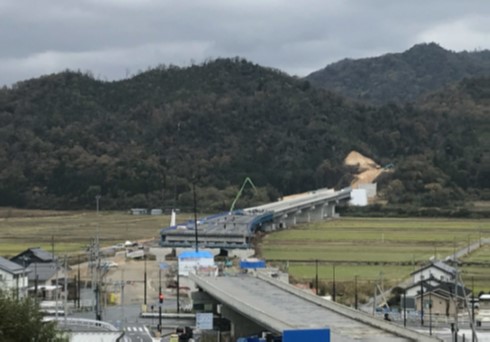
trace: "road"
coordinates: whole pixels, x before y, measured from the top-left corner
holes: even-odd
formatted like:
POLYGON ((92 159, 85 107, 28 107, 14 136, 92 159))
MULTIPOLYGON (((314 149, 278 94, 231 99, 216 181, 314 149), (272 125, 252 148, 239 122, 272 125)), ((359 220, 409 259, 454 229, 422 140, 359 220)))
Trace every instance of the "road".
POLYGON ((124 338, 123 336, 122 342, 152 342, 153 340, 148 330, 144 324, 128 324, 124 329, 125 333, 124 338))
MULTIPOLYGON (((144 318, 140 317, 140 304, 126 304, 123 309, 120 305, 110 306, 104 309, 103 314, 103 320, 112 324, 118 328, 125 331, 124 342, 140 342, 153 341, 149 333, 149 329, 156 329, 158 322, 158 317, 150 318, 144 318)), ((164 318, 162 321, 163 333, 168 335, 174 331, 176 327, 195 326, 195 319, 186 319, 164 318)), ((163 305, 163 312, 168 311, 176 310, 176 298, 167 298, 163 305)), ((74 317, 91 319, 95 319, 95 313, 92 311, 87 311, 83 312, 76 312, 69 317, 74 317)), ((155 302, 154 307, 157 308, 158 306, 155 302)))

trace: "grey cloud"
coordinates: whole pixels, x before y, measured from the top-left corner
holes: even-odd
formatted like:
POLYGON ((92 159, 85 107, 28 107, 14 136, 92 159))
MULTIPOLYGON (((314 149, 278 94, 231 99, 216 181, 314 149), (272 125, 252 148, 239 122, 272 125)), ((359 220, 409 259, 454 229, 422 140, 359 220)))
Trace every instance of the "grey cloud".
POLYGON ((90 70, 103 78, 116 79, 125 77, 128 69, 133 73, 162 63, 184 65, 211 57, 241 56, 263 65, 281 69, 292 74, 303 75, 343 58, 357 58, 402 51, 417 43, 434 40, 446 48, 455 50, 485 48, 484 37, 490 34, 490 2, 483 0, 469 3, 457 0, 413 1, 367 0, 312 0, 308 1, 278 0, 218 0, 214 1, 146 0, 52 0, 48 1, 30 0, 0 0, 0 84, 11 84, 16 81, 66 69, 90 70))

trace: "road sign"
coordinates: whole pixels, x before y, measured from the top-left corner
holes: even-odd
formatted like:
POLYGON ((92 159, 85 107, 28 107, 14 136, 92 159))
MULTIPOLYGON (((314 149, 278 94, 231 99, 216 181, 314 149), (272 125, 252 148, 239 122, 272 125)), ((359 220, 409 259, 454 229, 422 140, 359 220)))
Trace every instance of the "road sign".
POLYGON ((196 329, 201 330, 212 330, 213 328, 213 314, 211 313, 196 313, 196 329))

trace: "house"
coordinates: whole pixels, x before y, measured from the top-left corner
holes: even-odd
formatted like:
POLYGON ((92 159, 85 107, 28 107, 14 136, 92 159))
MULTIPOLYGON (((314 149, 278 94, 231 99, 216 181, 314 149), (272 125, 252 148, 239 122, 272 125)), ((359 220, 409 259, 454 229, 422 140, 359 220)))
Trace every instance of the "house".
POLYGON ((50 263, 54 261, 54 258, 52 253, 47 252, 42 249, 38 247, 34 247, 26 250, 15 256, 10 259, 13 262, 26 267, 33 263, 50 263))
POLYGON ((428 278, 430 279, 420 281, 405 288, 406 299, 415 303, 415 307, 410 307, 420 311, 422 307, 421 302, 422 298, 421 291, 423 294, 423 302, 424 310, 428 315, 429 309, 429 304, 432 303, 431 313, 437 315, 453 315, 456 311, 456 301, 459 309, 463 309, 465 301, 471 296, 471 291, 459 284, 455 285, 454 282, 449 282, 441 281, 435 278, 428 278))
POLYGON ((129 212, 132 215, 146 215, 148 214, 148 210, 143 208, 131 208, 129 212))
POLYGON ((452 282, 456 276, 457 272, 455 268, 448 265, 441 261, 432 261, 432 262, 413 272, 411 274, 414 284, 421 280, 435 279, 439 280, 443 282, 452 282))
POLYGON ((43 300, 54 300, 56 294, 60 295, 64 284, 65 279, 68 275, 64 268, 55 262, 49 263, 33 263, 26 269, 30 272, 28 274, 29 294, 37 297, 43 300), (59 287, 55 287, 57 283, 59 287))
POLYGON ((13 294, 18 298, 24 297, 27 291, 26 291, 28 284, 28 271, 23 267, 0 256, 0 289, 4 291, 9 292, 13 294))
MULTIPOLYGON (((453 315, 464 308, 466 302, 471 295, 471 291, 458 284, 455 288, 454 283, 442 282, 436 286, 428 285, 423 294, 423 309, 426 314, 429 314, 429 310, 432 314, 449 316, 453 315), (433 308, 429 308, 431 304, 433 308)), ((422 297, 419 291, 419 293, 415 295, 416 310, 420 311, 422 307, 422 297)))
POLYGON ((45 291, 56 286, 56 279, 58 279, 58 285, 63 284, 65 276, 68 276, 67 271, 59 263, 52 253, 50 253, 38 247, 32 247, 11 258, 11 261, 24 268, 25 265, 28 276, 27 285, 30 292, 37 292, 38 296, 44 299, 48 299, 48 297, 53 297, 45 291))
POLYGON ((33 263, 26 268, 29 272, 28 281, 30 287, 36 286, 50 286, 56 284, 56 278, 58 278, 58 283, 61 283, 62 281, 67 275, 64 268, 60 265, 57 266, 57 262, 52 262, 48 263, 33 263))

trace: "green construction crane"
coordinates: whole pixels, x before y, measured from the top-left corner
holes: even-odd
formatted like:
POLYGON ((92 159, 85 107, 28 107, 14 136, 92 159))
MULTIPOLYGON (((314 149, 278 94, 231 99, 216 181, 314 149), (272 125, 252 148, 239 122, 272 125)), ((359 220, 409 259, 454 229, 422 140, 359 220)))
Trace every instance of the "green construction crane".
POLYGON ((235 205, 237 201, 240 197, 243 191, 246 184, 248 183, 251 185, 257 195, 257 190, 252 181, 249 177, 246 177, 242 185, 233 202, 232 203, 229 213, 233 212, 235 205))

